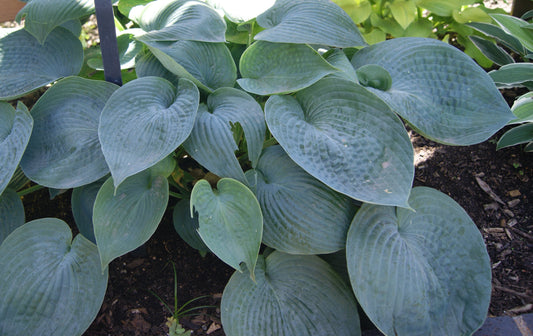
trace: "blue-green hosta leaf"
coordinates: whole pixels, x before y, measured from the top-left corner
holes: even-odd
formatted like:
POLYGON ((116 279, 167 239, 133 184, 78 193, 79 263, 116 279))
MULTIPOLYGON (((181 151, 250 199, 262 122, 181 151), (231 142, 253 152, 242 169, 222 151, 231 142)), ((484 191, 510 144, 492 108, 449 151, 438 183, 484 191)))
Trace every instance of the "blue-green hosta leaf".
POLYGON ((528 143, 533 141, 533 123, 528 123, 526 124, 520 125, 513 128, 504 133, 497 143, 497 149, 499 149, 515 145, 528 143))
POLYGON ((98 192, 106 179, 101 179, 101 180, 73 189, 71 197, 71 203, 72 213, 77 227, 81 234, 94 243, 96 243, 96 239, 94 235, 93 220, 93 210, 96 197, 98 192))
POLYGON ((70 20, 77 19, 90 14, 94 11, 94 0, 32 0, 25 5, 17 15, 16 20, 20 23, 24 18, 24 28, 30 33, 42 44, 44 43, 50 33, 58 26, 70 20))
POLYGON ((491 14, 490 16, 496 21, 505 32, 517 38, 525 48, 529 50, 533 50, 533 31, 527 28, 529 24, 528 22, 520 18, 505 14, 491 14))
POLYGON ((198 233, 199 225, 197 213, 194 214, 194 217, 191 217, 190 206, 190 200, 184 199, 177 203, 173 211, 173 224, 176 231, 184 241, 192 247, 198 250, 202 253, 205 253, 209 251, 209 248, 207 247, 198 233))
POLYGON ((213 9, 203 2, 188 0, 157 0, 145 6, 138 20, 140 27, 148 33, 143 35, 143 41, 167 41, 190 40, 209 42, 225 42, 225 38, 226 24, 222 17, 213 9))
POLYGON ((356 215, 348 232, 347 255, 348 268, 354 293, 365 312, 379 329, 387 335, 470 335, 483 323, 488 309, 491 292, 491 267, 484 243, 479 231, 466 212, 454 201, 444 194, 426 187, 413 188, 409 203, 414 210, 364 204, 356 215))
POLYGON ((10 188, 16 191, 18 191, 24 187, 24 186, 30 182, 30 181, 24 174, 22 170, 19 165, 15 171, 9 182, 6 188, 10 188))
POLYGON ((406 206, 414 175, 413 149, 406 131, 400 119, 380 99, 364 88, 350 81, 334 78, 325 78, 314 85, 291 96, 271 96, 265 106, 265 114, 268 127, 273 135, 291 158, 300 166, 310 174, 333 189, 358 200, 377 204, 406 206))
POLYGON ((363 49, 356 53, 352 59, 352 63, 356 69, 368 64, 376 64, 386 69, 392 78, 392 87, 386 91, 370 88, 366 88, 382 99, 397 113, 426 137, 445 144, 468 145, 484 141, 509 121, 512 117, 509 107, 485 71, 481 68, 468 56, 452 46, 438 40, 419 38, 402 38, 385 41, 363 49))
POLYGON ((239 124, 244 131, 247 144, 248 156, 254 167, 257 163, 261 152, 266 130, 263 112, 259 104, 249 95, 243 91, 232 88, 220 88, 207 97, 207 105, 201 104, 198 113, 195 124, 190 136, 183 144, 188 153, 203 166, 213 173, 222 177, 230 177, 245 183, 244 173, 234 153, 238 148, 232 133, 232 125, 239 124))
POLYGON ((527 122, 533 122, 533 92, 528 92, 515 100, 511 109, 513 113, 517 118, 511 121, 510 124, 517 124, 527 122))
POLYGON ((358 83, 357 75, 355 70, 351 64, 350 61, 344 52, 340 49, 333 49, 323 55, 323 56, 327 62, 341 71, 342 72, 336 72, 332 74, 328 75, 328 77, 335 77, 349 80, 358 83))
POLYGON ((0 245, 9 234, 17 228, 21 226, 25 223, 25 216, 23 204, 20 198, 14 189, 6 188, 0 195, 0 245))
POLYGON ((252 281, 246 274, 234 273, 224 291, 221 304, 221 315, 225 333, 234 336, 271 336, 357 336, 361 335, 357 306, 350 288, 331 268, 327 263, 316 256, 306 256, 290 255, 275 251, 265 258, 261 255, 258 261, 256 271, 256 282, 252 281))
MULTIPOLYGON (((123 31, 117 35, 117 41, 119 54, 120 68, 123 69, 127 69, 131 68, 135 66, 135 58, 138 53, 142 50, 142 44, 134 38, 134 34, 127 31, 123 31)), ((103 62, 101 53, 97 53, 94 57, 88 59, 87 64, 92 68, 98 70, 104 70, 103 62)))
POLYGON ((96 197, 93 212, 93 221, 94 233, 100 255, 102 269, 105 269, 112 260, 137 248, 146 242, 154 233, 164 214, 168 202, 169 192, 168 182, 164 176, 152 176, 150 170, 146 170, 126 179, 116 190, 111 176, 102 186, 96 197))
POLYGON ((258 41, 248 48, 243 54, 240 60, 240 71, 243 78, 238 79, 238 84, 245 90, 257 94, 264 95, 293 92, 302 89, 311 85, 325 76, 339 70, 323 59, 320 54, 308 45, 280 43, 274 43, 263 41, 258 41))
POLYGON ((157 77, 143 77, 127 83, 116 91, 109 99, 102 112, 98 133, 102 146, 103 153, 108 164, 116 187, 127 178, 156 164, 176 149, 189 135, 192 129, 198 108, 199 94, 197 87, 187 79, 180 79, 177 89, 167 80, 157 77))
POLYGON ((142 36, 138 38, 148 46, 150 50, 167 69, 174 74, 180 77, 186 78, 192 81, 200 88, 209 92, 221 87, 233 87, 237 76, 237 68, 229 50, 224 43, 211 43, 195 41, 160 42, 156 41, 145 41, 142 36))
POLYGON ((77 235, 74 239, 67 224, 57 218, 45 218, 30 222, 16 229, 0 246, 0 290, 2 294, 2 304, 0 304, 0 334, 17 336, 38 335, 70 336, 83 334, 95 318, 103 301, 107 286, 108 272, 100 270, 98 251, 95 245, 81 235, 77 235))
POLYGON ((106 102, 118 86, 108 82, 92 80, 76 77, 68 77, 58 82, 44 93, 32 109, 32 115, 35 121, 34 129, 25 153, 21 161, 21 167, 26 175, 35 182, 48 187, 59 189, 67 189, 84 185, 96 181, 110 172, 104 157, 98 137, 98 128, 100 116, 106 102))
POLYGON ((0 191, 0 195, 7 186, 15 172, 23 155, 29 141, 34 122, 27 108, 22 102, 18 102, 16 110, 9 104, 4 102, 0 102, 0 191))
POLYGON ((328 0, 303 0, 299 1, 287 0, 277 0, 275 4, 262 14, 257 17, 257 23, 262 27, 266 29, 255 36, 255 40, 262 40, 272 42, 314 44, 325 45, 339 47, 351 47, 364 46, 366 44, 356 25, 348 14, 342 10, 339 6, 328 0))
POLYGON ((170 82, 175 86, 179 84, 179 77, 171 72, 165 68, 157 58, 148 50, 143 50, 136 56, 135 63, 135 71, 138 77, 146 77, 151 76, 162 77, 170 82))
POLYGON ((514 63, 514 59, 502 48, 495 43, 487 40, 479 36, 473 35, 469 37, 470 39, 483 54, 492 61, 497 64, 501 66, 507 64, 514 63))
POLYGON ((276 0, 207 0, 207 3, 216 9, 223 11, 224 15, 231 21, 237 23, 242 23, 247 22, 255 18, 259 15, 264 12, 274 4, 276 0))
POLYGON ((246 174, 248 181, 255 193, 260 204, 264 219, 263 243, 279 251, 294 254, 311 254, 330 253, 345 248, 346 233, 356 211, 356 207, 350 198, 334 191, 307 173, 289 158, 280 146, 272 146, 265 149, 255 170, 249 170, 246 174))
POLYGON ((83 61, 83 49, 80 41, 66 29, 59 27, 50 33, 43 46, 24 29, 20 29, 3 36, 0 40, 0 100, 9 100, 14 99, 63 77, 79 74, 83 61))
POLYGON ((497 70, 490 71, 489 75, 496 84, 502 86, 520 86, 529 81, 533 81, 533 63, 519 62, 521 63, 514 63, 505 65, 501 67, 497 70))
POLYGON ((198 213, 200 236, 210 250, 226 263, 237 270, 241 272, 247 269, 253 279, 259 251, 263 229, 263 220, 259 204, 253 193, 244 184, 232 179, 224 178, 218 181, 216 190, 212 190, 210 184, 205 180, 201 180, 196 183, 191 194, 191 214, 195 209, 198 213))

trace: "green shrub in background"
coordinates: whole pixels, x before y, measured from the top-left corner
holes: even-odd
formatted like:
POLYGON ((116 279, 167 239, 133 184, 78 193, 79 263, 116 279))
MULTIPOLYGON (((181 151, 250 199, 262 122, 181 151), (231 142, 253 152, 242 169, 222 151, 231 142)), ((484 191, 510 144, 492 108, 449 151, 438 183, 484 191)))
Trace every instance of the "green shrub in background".
POLYGON ((408 37, 427 37, 436 38, 447 42, 452 41, 463 48, 466 53, 484 67, 490 67, 492 62, 483 55, 467 37, 473 34, 474 30, 465 24, 469 22, 477 22, 492 23, 489 13, 506 13, 501 9, 489 9, 484 6, 483 1, 477 0, 333 0, 340 6, 358 23, 367 42, 371 44, 382 42, 387 38, 408 37))
MULTIPOLYGON (((492 18, 496 21, 497 25, 492 24, 474 23, 469 24, 474 28, 485 35, 469 37, 483 53, 496 64, 501 66, 498 70, 494 70, 489 73, 499 88, 507 88, 522 87, 533 90, 533 64, 531 63, 533 46, 533 26, 531 22, 532 12, 528 12, 521 18, 500 14, 493 14, 492 18), (515 62, 513 54, 521 61, 515 62)), ((511 109, 516 117, 508 123, 517 126, 504 133, 497 145, 497 149, 522 144, 524 145, 524 151, 529 152, 533 151, 533 104, 532 100, 533 92, 527 92, 516 99, 511 109)))
POLYGON ((491 297, 491 267, 482 237, 467 213, 451 198, 431 188, 412 186, 414 176, 413 149, 403 122, 429 138, 444 144, 467 145, 483 142, 514 117, 489 76, 472 59, 454 47, 435 39, 399 38, 367 46, 355 23, 340 7, 327 0, 279 1, 257 10, 264 1, 249 1, 237 6, 228 1, 121 0, 116 3, 121 16, 129 18, 133 25, 119 34, 119 49, 124 70, 134 78, 122 86, 81 77, 101 68, 97 53, 82 50, 79 20, 95 11, 91 0, 31 0, 21 12, 25 28, 0 30, 0 182, 0 293, 0 335, 81 335, 96 315, 104 297, 110 262, 145 243, 156 230, 172 196, 181 199, 174 210, 174 225, 187 241, 202 251, 210 251, 236 270, 224 291, 221 306, 222 322, 227 335, 360 335, 358 303, 380 330, 388 335, 470 335, 484 322, 491 297), (25 223, 20 195, 32 190, 24 189, 24 175, 38 185, 52 189, 72 189, 72 212, 81 233, 73 238, 67 223, 49 217, 25 223), (51 83, 48 89, 30 110, 20 101, 14 106, 7 103, 51 83), (208 172, 203 180, 196 178, 179 166, 192 158, 208 172))

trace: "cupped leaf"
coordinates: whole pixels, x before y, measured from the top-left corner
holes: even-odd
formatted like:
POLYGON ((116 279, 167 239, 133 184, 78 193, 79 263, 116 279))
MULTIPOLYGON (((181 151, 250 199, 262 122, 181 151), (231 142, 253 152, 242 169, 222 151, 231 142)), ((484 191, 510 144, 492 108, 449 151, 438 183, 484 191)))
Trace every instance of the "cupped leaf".
POLYGON ((98 192, 94 205, 93 216, 94 233, 100 255, 101 266, 104 270, 112 260, 133 250, 145 243, 154 233, 164 214, 168 202, 169 192, 168 182, 165 177, 152 175, 149 169, 127 178, 116 190, 112 176, 104 183, 98 192))
POLYGON ((489 258, 479 231, 466 212, 454 201, 444 194, 426 187, 413 188, 409 203, 414 210, 364 204, 356 215, 349 230, 346 248, 349 274, 354 292, 364 311, 378 328, 387 335, 471 335, 483 322, 487 313, 491 292, 491 270, 489 258))
POLYGON ((255 18, 259 15, 264 12, 274 4, 276 0, 207 0, 207 2, 216 9, 223 11, 224 15, 231 21, 237 23, 242 23, 247 22, 255 18))
POLYGON ((218 13, 204 2, 188 0, 158 0, 152 2, 145 6, 138 20, 140 27, 148 33, 143 35, 143 40, 148 41, 167 41, 190 40, 209 42, 225 42, 225 34, 226 26, 225 22, 218 13))
POLYGON ((94 234, 93 221, 93 211, 94 205, 98 191, 99 191, 106 179, 101 179, 101 180, 73 189, 71 197, 71 203, 72 213, 77 227, 82 235, 94 243, 96 243, 96 239, 94 234))
POLYGON ((325 45, 339 47, 351 47, 364 46, 366 44, 356 25, 349 15, 333 2, 326 0, 303 0, 299 1, 285 0, 277 0, 273 6, 257 17, 257 23, 262 27, 266 29, 255 36, 255 40, 260 40, 272 42, 325 45))
POLYGON ((345 53, 340 49, 332 49, 324 54, 323 56, 327 62, 341 71, 342 72, 336 72, 327 76, 334 77, 346 79, 354 82, 358 84, 358 80, 356 72, 345 53))
POLYGON ((90 14, 94 11, 94 0, 31 0, 21 9, 17 15, 16 20, 20 23, 23 18, 25 30, 32 34, 42 45, 50 33, 58 26, 70 20, 77 19, 90 14))
POLYGON ((180 79, 177 89, 167 80, 157 77, 143 77, 127 83, 116 91, 108 100, 102 112, 98 131, 103 153, 111 171, 115 187, 119 185, 127 178, 156 164, 176 149, 189 135, 192 129, 198 108, 199 94, 197 87, 187 79, 180 79))
POLYGON ((272 43, 264 41, 258 41, 248 48, 243 54, 240 60, 240 71, 243 78, 239 79, 238 84, 245 90, 257 94, 264 95, 293 92, 302 89, 311 85, 325 76, 339 70, 323 59, 320 54, 308 45, 280 43, 272 43))
POLYGON ((2 293, 2 303, 0 307, 0 335, 47 335, 64 336, 81 335, 89 326, 97 315, 105 295, 108 276, 107 270, 102 272, 99 265, 98 251, 95 245, 81 235, 77 235, 73 240, 69 226, 59 219, 45 218, 30 222, 18 228, 6 238, 0 247, 0 289, 2 293))
POLYGON ((161 77, 167 80, 173 84, 173 85, 177 86, 180 78, 165 68, 157 58, 148 50, 144 49, 136 56, 135 63, 135 71, 138 77, 145 77, 152 76, 161 77))
POLYGON ((363 49, 356 53, 352 59, 352 64, 356 69, 368 64, 376 64, 387 70, 392 79, 392 86, 387 92, 369 87, 367 89, 374 93, 384 101, 397 113, 426 137, 445 144, 468 145, 483 142, 513 118, 509 107, 485 71, 481 68, 468 56, 452 46, 438 40, 419 38, 400 38, 386 41, 363 49))
POLYGON ((233 179, 223 178, 217 182, 217 189, 213 190, 207 180, 201 180, 196 183, 191 194, 191 215, 195 209, 198 213, 199 231, 200 236, 210 250, 226 263, 242 273, 247 268, 253 279, 261 241, 263 229, 263 220, 259 204, 253 193, 243 184, 233 179))
POLYGON ((528 123, 526 124, 517 126, 505 132, 499 140, 497 144, 497 149, 499 149, 515 145, 528 143, 533 141, 533 123, 528 123))
POLYGON ((173 211, 173 224, 176 231, 184 241, 192 247, 198 250, 202 253, 205 253, 209 251, 209 248, 207 247, 198 233, 199 225, 197 213, 195 213, 193 217, 191 217, 190 206, 190 200, 184 199, 177 203, 173 211))
POLYGON ((150 41, 144 40, 141 35, 138 39, 145 43, 162 64, 166 68, 175 75, 191 80, 200 88, 209 92, 221 87, 233 87, 237 76, 237 71, 235 63, 227 46, 223 43, 210 43, 194 41, 186 41, 166 42, 150 41))
POLYGON ((244 173, 234 153, 238 148, 232 129, 238 124, 243 128, 247 146, 248 159, 252 162, 252 166, 256 165, 261 151, 266 131, 266 127, 263 112, 260 105, 249 95, 243 91, 232 88, 221 88, 209 95, 207 101, 207 105, 201 104, 198 113, 195 124, 190 136, 183 144, 188 153, 203 166, 213 173, 222 177, 230 177, 245 183, 244 173))
MULTIPOLYGON (((120 69, 127 69, 135 67, 135 58, 138 53, 142 50, 142 44, 134 38, 134 34, 123 31, 117 37, 117 43, 119 55, 120 69)), ((92 57, 87 60, 88 66, 94 69, 99 70, 104 70, 104 67, 101 53, 97 53, 92 57)))
POLYGON ((414 175, 413 149, 406 131, 400 119, 376 96, 362 87, 350 81, 334 78, 325 78, 314 85, 291 96, 271 96, 264 107, 267 124, 271 132, 290 157, 300 166, 310 174, 333 189, 358 200, 377 204, 406 206, 414 175))
POLYGON ((491 14, 490 16, 496 21, 505 32, 517 38, 525 48, 529 50, 533 50, 533 31, 527 28, 529 24, 528 22, 520 18, 505 14, 491 14))
POLYGON ((16 191, 8 188, 3 191, 0 195, 0 245, 9 235, 12 232, 17 228, 21 226, 25 223, 25 216, 23 204, 21 200, 16 191))
POLYGON ((17 102, 17 109, 15 109, 9 104, 4 102, 0 102, 0 162, 2 163, 0 166, 0 195, 8 185, 17 168, 29 141, 32 131, 34 122, 26 106, 21 102, 17 102))
POLYGON ((50 33, 42 46, 37 40, 24 29, 14 31, 4 36, 0 40, 0 94, 0 100, 11 100, 52 82, 60 78, 78 74, 83 62, 83 49, 80 41, 66 29, 59 27, 50 33))
POLYGON ((117 85, 108 82, 92 80, 76 77, 68 77, 58 82, 44 93, 32 109, 32 115, 35 121, 34 129, 27 148, 21 161, 21 168, 28 177, 39 184, 56 189, 67 189, 84 185, 96 181, 110 172, 104 157, 98 137, 98 127, 101 113, 107 100, 118 89, 117 85))
POLYGON ((267 257, 260 256, 256 270, 256 282, 252 281, 246 274, 234 273, 224 291, 221 304, 221 315, 225 333, 234 336, 268 336, 272 335, 281 336, 361 336, 359 320, 356 303, 349 288, 327 263, 316 256, 306 256, 290 255, 275 251, 267 257))
POLYGON ((344 248, 346 240, 346 233, 357 208, 350 198, 334 191, 307 173, 289 158, 280 146, 272 146, 265 149, 255 170, 249 170, 246 174, 247 179, 258 199, 264 218, 263 243, 279 251, 294 254, 310 254, 331 253, 344 248))

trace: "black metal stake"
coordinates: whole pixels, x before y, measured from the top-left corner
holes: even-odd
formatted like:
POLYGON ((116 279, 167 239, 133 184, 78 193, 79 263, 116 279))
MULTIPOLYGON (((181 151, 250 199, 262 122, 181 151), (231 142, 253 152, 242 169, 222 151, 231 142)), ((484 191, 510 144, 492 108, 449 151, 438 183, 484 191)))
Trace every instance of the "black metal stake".
POLYGON ((112 0, 94 0, 100 41, 100 45, 103 62, 105 80, 118 85, 122 85, 122 81, 118 49, 112 4, 112 0))

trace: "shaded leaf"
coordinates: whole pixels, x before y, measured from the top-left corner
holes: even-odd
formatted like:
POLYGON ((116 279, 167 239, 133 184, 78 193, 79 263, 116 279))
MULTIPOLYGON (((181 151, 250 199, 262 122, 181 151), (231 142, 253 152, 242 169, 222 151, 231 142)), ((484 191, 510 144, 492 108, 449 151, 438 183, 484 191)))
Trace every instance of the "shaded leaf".
POLYGON ((103 301, 106 290, 108 274, 106 269, 103 273, 99 266, 99 258, 96 246, 79 234, 73 239, 69 226, 59 219, 45 218, 30 222, 16 229, 0 246, 0 289, 2 293, 2 303, 0 307, 0 335, 48 335, 63 336, 82 335, 95 318, 103 301))
POLYGON ((68 77, 58 82, 44 93, 32 109, 32 115, 35 121, 34 129, 25 153, 21 161, 21 167, 26 175, 32 180, 44 186, 59 189, 67 189, 84 185, 96 181, 110 172, 104 157, 98 137, 98 131, 100 116, 106 102, 119 86, 108 82, 91 80, 78 77, 68 77))
POLYGON ((255 283, 246 274, 234 273, 224 291, 221 304, 222 323, 227 334, 234 336, 268 336, 272 335, 283 336, 313 336, 318 335, 357 336, 361 335, 356 303, 349 288, 327 263, 316 256, 304 256, 290 255, 275 251, 267 257, 260 256, 258 260, 255 283))
POLYGON ((114 259, 136 249, 147 241, 155 231, 163 216, 168 202, 169 190, 167 179, 161 176, 152 176, 150 170, 145 170, 125 180, 119 187, 115 189, 112 176, 107 180, 99 190, 94 204, 93 219, 94 233, 99 251, 102 270, 106 269, 108 264, 114 259))
MULTIPOLYGON (((135 58, 138 53, 142 50, 142 44, 135 39, 134 38, 134 34, 124 31, 119 33, 117 37, 117 42, 119 55, 120 69, 127 69, 135 67, 135 58)), ((94 69, 99 70, 104 70, 104 67, 101 53, 94 55, 95 57, 89 58, 87 61, 88 66, 94 69)))
POLYGON ((499 140, 497 144, 497 149, 503 148, 520 144, 525 144, 533 141, 533 123, 528 123, 526 124, 517 126, 505 132, 499 140))
POLYGON ((497 64, 501 66, 507 64, 514 63, 513 59, 505 50, 494 43, 487 40, 481 37, 474 35, 469 36, 470 39, 483 54, 492 61, 497 64))
POLYGON ((190 199, 183 199, 175 205, 173 212, 173 225, 176 231, 185 242, 202 253, 210 251, 203 241, 198 232, 199 227, 198 216, 196 212, 195 212, 193 217, 191 217, 190 206, 190 199))
POLYGON ((247 269, 253 279, 261 241, 263 226, 263 220, 259 204, 253 193, 244 184, 232 179, 224 178, 218 181, 216 190, 212 190, 210 184, 205 180, 201 180, 196 183, 191 194, 191 215, 194 209, 198 212, 199 230, 200 236, 209 249, 223 261, 232 267, 241 272, 247 269))
POLYGON ((245 90, 257 94, 264 95, 293 92, 302 89, 311 85, 325 76, 339 70, 325 61, 317 51, 307 45, 280 43, 272 43, 264 41, 258 41, 248 48, 242 55, 239 68, 243 78, 237 80, 238 84, 245 90))
POLYGON ((197 87, 187 79, 180 79, 177 89, 167 80, 157 77, 142 77, 126 84, 117 90, 108 100, 102 112, 98 133, 102 146, 102 150, 111 172, 116 187, 127 178, 154 165, 171 153, 188 137, 193 127, 198 106, 199 94, 197 87))
POLYGON ((18 166, 30 139, 34 122, 26 106, 21 102, 17 102, 17 109, 14 109, 9 103, 0 102, 0 162, 3 162, 0 166, 0 195, 8 185, 18 166))
POLYGON ((346 240, 346 233, 357 208, 350 198, 334 191, 308 174, 289 158, 280 146, 272 146, 265 149, 255 170, 249 170, 246 174, 247 179, 258 199, 264 218, 263 243, 279 251, 294 254, 309 254, 330 253, 344 248, 346 240))
POLYGON ((526 53, 524 48, 518 39, 512 35, 509 34, 499 27, 495 25, 486 23, 478 22, 471 22, 466 25, 469 26, 486 35, 495 39, 500 43, 506 46, 518 54, 523 55, 526 53))
POLYGON ((101 179, 101 180, 73 189, 71 196, 71 203, 72 213, 77 227, 82 235, 92 242, 96 244, 96 239, 94 235, 93 220, 93 209, 97 194, 106 179, 101 179))
POLYGON ((37 40, 24 29, 20 29, 3 36, 0 40, 0 83, 0 100, 11 100, 24 95, 38 88, 46 85, 60 78, 75 75, 80 71, 83 61, 83 49, 80 41, 66 29, 59 27, 50 33, 42 46, 37 40))
POLYGON ((529 24, 528 22, 520 18, 505 14, 491 14, 490 16, 496 21, 505 32, 517 38, 524 47, 529 50, 533 50, 533 31, 527 28, 529 24))
POLYGON ((0 195, 0 246, 6 237, 7 238, 11 232, 25 223, 25 216, 23 204, 20 198, 15 190, 7 188, 0 195))

